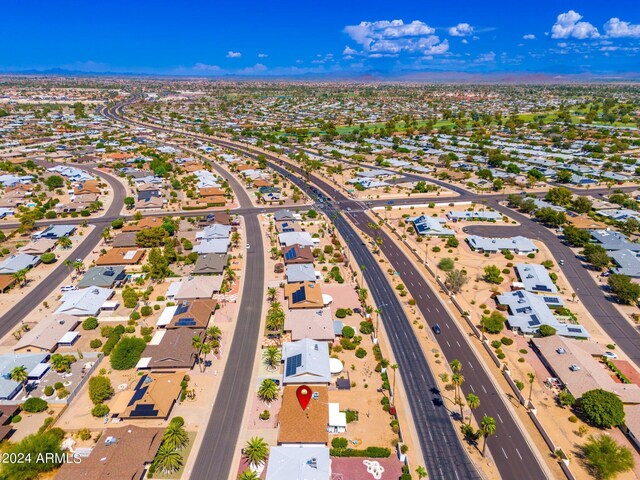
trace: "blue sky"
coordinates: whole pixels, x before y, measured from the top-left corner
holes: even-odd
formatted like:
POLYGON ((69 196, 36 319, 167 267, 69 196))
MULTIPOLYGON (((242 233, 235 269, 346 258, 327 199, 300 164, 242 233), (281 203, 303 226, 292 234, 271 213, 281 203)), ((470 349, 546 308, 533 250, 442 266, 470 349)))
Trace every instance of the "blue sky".
POLYGON ((0 71, 59 68, 95 72, 137 73, 183 75, 353 75, 372 73, 391 76, 423 71, 555 73, 624 73, 640 71, 640 9, 636 0, 615 0, 611 2, 547 0, 526 2, 518 0, 500 1, 459 0, 453 2, 426 0, 393 1, 359 0, 290 1, 138 0, 83 1, 73 0, 3 0, 2 45, 0 49, 0 71))

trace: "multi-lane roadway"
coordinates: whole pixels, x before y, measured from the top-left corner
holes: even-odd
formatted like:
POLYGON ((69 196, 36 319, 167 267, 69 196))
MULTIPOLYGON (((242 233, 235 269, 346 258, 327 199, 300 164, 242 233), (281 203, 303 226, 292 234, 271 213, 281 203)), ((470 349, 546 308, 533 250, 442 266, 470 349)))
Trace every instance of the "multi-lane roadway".
MULTIPOLYGON (((384 305, 382 317, 395 357, 400 365, 403 380, 420 440, 423 453, 431 478, 475 478, 478 474, 467 459, 446 410, 434 402, 436 384, 411 326, 394 293, 379 267, 378 261, 361 242, 349 223, 329 207, 325 207, 326 213, 335 218, 336 226, 349 242, 351 251, 358 263, 365 266, 364 274, 377 304, 384 305)), ((497 467, 503 478, 523 478, 540 479, 548 476, 506 405, 504 393, 498 390, 467 343, 463 333, 441 303, 438 296, 405 255, 391 240, 383 241, 383 250, 416 300, 429 325, 437 321, 444 327, 441 346, 448 359, 457 358, 464 362, 467 391, 474 391, 481 397, 483 406, 478 413, 492 415, 498 424, 498 433, 489 441, 497 467)), ((300 178, 303 174, 296 166, 288 166, 298 175, 294 176, 279 166, 281 159, 267 154, 267 159, 271 166, 308 191, 310 183, 320 188, 340 204, 340 209, 351 208, 350 215, 359 228, 366 230, 369 217, 362 211, 363 205, 348 198, 312 174, 305 182, 300 178)), ((227 141, 189 134, 193 138, 211 142, 254 157, 259 153, 227 141)), ((172 132, 164 127, 153 127, 159 130, 172 132)))

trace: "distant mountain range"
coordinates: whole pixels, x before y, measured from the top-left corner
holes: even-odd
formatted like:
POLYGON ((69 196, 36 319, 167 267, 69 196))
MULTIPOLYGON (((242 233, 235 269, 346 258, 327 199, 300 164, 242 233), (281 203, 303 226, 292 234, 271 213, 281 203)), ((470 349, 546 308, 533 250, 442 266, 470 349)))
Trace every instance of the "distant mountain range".
POLYGON ((468 84, 487 83, 524 84, 581 83, 601 83, 605 82, 628 83, 640 82, 640 72, 608 73, 585 73, 495 72, 418 71, 376 72, 349 73, 351 72, 310 73, 297 75, 241 75, 235 74, 189 75, 151 74, 131 72, 126 73, 116 72, 91 72, 58 68, 40 70, 0 71, 0 76, 21 76, 100 77, 177 79, 200 78, 234 80, 242 81, 255 80, 327 81, 348 81, 368 83, 398 82, 417 83, 463 83, 468 84))

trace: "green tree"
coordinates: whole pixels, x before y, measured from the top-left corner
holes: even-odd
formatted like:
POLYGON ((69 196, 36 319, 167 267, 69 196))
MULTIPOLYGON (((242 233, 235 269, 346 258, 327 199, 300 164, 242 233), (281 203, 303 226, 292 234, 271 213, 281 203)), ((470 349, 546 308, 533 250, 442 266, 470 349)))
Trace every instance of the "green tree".
POLYGON ((578 247, 584 247, 589 243, 590 239, 590 234, 588 230, 578 229, 571 225, 563 227, 563 234, 564 238, 570 245, 578 247))
POLYGON ((282 357, 281 353, 278 347, 274 346, 268 346, 263 353, 263 358, 264 362, 268 369, 273 371, 277 368, 281 361, 282 357))
POLYGON ((640 285, 632 281, 631 278, 626 275, 620 274, 612 274, 608 279, 608 285, 621 302, 628 304, 636 304, 640 295, 640 285))
POLYGON ((240 475, 237 480, 260 480, 260 476, 256 473, 250 469, 245 469, 240 475))
POLYGON ((573 210, 579 214, 583 214, 587 213, 591 210, 593 206, 593 202, 589 198, 585 196, 578 196, 572 201, 573 210))
POLYGON ((571 191, 564 187, 554 187, 549 190, 545 196, 545 200, 549 201, 555 205, 562 206, 566 206, 570 204, 573 195, 571 191))
POLYGON ((184 459, 180 452, 174 449, 169 445, 163 442, 157 452, 154 462, 155 467, 165 473, 168 474, 178 471, 184 464, 184 459))
POLYGON ((49 191, 52 191, 63 187, 64 185, 64 179, 60 176, 56 175, 52 175, 45 179, 44 184, 48 187, 49 191))
POLYGON ((165 431, 163 435, 163 444, 166 444, 170 447, 175 450, 179 450, 184 448, 189 443, 189 439, 188 435, 183 426, 176 422, 170 422, 165 431))
POLYGON ((157 227, 145 228, 136 233, 136 244, 141 247, 147 248, 156 247, 163 245, 168 235, 167 231, 161 226, 157 227))
POLYGON ((59 239, 57 243, 61 248, 66 249, 71 248, 73 244, 72 240, 67 236, 64 236, 59 239))
POLYGON ((584 393, 580 399, 579 405, 583 413, 589 422, 598 427, 605 428, 609 428, 620 425, 624 422, 625 414, 622 401, 616 394, 602 389, 595 389, 584 393))
MULTIPOLYGON (((467 404, 471 410, 474 410, 480 407, 480 398, 476 395, 472 393, 469 393, 466 398, 467 404)), ((469 425, 471 425, 471 417, 472 415, 470 413, 469 420, 469 425)))
POLYGON ((266 403, 270 403, 278 398, 278 387, 274 380, 268 378, 263 380, 259 387, 258 392, 258 397, 266 403))
POLYGON ((135 200, 133 197, 127 196, 129 197, 125 197, 123 201, 124 201, 125 206, 129 209, 133 208, 133 207, 135 204, 135 200))
POLYGON ((596 437, 590 436, 585 444, 581 448, 587 463, 597 478, 604 480, 610 479, 621 473, 631 470, 635 467, 635 462, 632 453, 630 449, 617 443, 611 436, 603 434, 596 437))
POLYGON ((26 367, 23 365, 14 367, 11 371, 10 376, 11 380, 23 385, 23 392, 26 393, 26 385, 28 378, 28 373, 26 367))
POLYGON ((133 368, 137 364, 140 359, 140 357, 146 346, 144 339, 136 337, 123 337, 110 354, 112 368, 116 370, 125 370, 133 368))
POLYGON ((545 337, 552 336, 556 334, 556 329, 552 327, 549 325, 544 324, 539 327, 538 332, 542 337, 545 337))
POLYGON ((626 235, 631 235, 638 232, 640 229, 640 221, 633 217, 626 219, 626 222, 622 225, 622 230, 626 235))
POLYGON ((2 465, 1 478, 9 480, 30 480, 38 478, 42 473, 49 472, 58 467, 61 463, 58 459, 62 457, 61 443, 65 433, 59 429, 52 429, 42 433, 38 433, 27 436, 17 443, 8 444, 2 452, 10 458, 16 457, 23 458, 29 457, 33 460, 22 462, 7 462, 2 465), (54 454, 51 456, 42 455, 42 461, 34 460, 41 454, 54 454))
POLYGON ((449 258, 442 258, 438 264, 438 267, 442 270, 446 272, 451 272, 454 268, 454 263, 453 259, 449 258))
POLYGON ((572 406, 576 403, 576 399, 575 398, 569 391, 565 389, 558 394, 558 400, 562 406, 572 406))
POLYGON ((489 416, 484 415, 480 425, 480 429, 482 432, 484 440, 482 454, 484 457, 487 443, 487 438, 491 435, 495 434, 496 430, 496 424, 495 419, 489 416))
POLYGON ((481 323, 482 329, 486 332, 494 334, 499 334, 504 328, 506 318, 497 311, 493 311, 490 316, 482 316, 481 323))
POLYGON ((269 447, 262 437, 252 437, 245 445, 243 455, 250 465, 257 467, 262 466, 265 462, 269 453, 269 447))
POLYGON ((484 274, 485 272, 484 278, 488 283, 499 284, 503 283, 504 279, 501 275, 501 271, 497 266, 493 265, 489 265, 484 268, 484 274))
POLYGON ((427 477, 428 475, 426 469, 422 466, 418 466, 416 469, 416 474, 420 480, 427 477))
POLYGON ((594 266, 597 270, 601 270, 606 267, 610 264, 610 259, 607 252, 601 245, 595 244, 586 244, 582 253, 588 262, 594 266))
POLYGON ((149 253, 147 263, 144 268, 149 272, 149 277, 153 279, 160 280, 166 278, 171 274, 171 270, 169 268, 169 262, 165 256, 164 256, 159 248, 152 248, 149 253))
POLYGON ((114 390, 112 386, 111 381, 108 377, 100 375, 91 378, 89 382, 89 396, 92 401, 95 405, 100 404, 112 397, 114 393, 114 390))

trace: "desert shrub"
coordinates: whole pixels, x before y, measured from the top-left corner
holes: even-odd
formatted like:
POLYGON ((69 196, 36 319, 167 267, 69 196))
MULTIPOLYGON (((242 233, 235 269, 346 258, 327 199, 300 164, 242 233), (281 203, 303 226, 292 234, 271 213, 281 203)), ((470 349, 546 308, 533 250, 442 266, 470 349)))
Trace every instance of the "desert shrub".
POLYGON ((98 326, 98 322, 97 318, 93 317, 89 317, 82 322, 82 328, 85 330, 93 330, 97 328, 98 326))
POLYGON ((36 413, 44 411, 48 408, 48 404, 46 401, 36 397, 31 397, 26 400, 22 405, 22 410, 31 413, 36 413))

